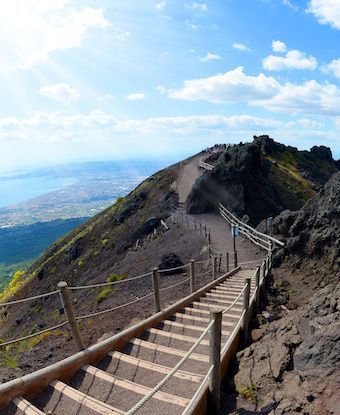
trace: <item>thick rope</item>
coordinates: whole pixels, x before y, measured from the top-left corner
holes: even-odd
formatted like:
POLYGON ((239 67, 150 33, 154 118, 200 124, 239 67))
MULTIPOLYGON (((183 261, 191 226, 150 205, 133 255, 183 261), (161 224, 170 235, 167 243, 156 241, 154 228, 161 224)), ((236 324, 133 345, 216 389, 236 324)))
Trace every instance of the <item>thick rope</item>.
POLYGON ((29 301, 31 301, 49 296, 51 296, 59 293, 60 291, 58 290, 56 290, 54 291, 39 295, 26 298, 9 302, 4 303, 0 303, 0 307, 2 307, 17 304, 29 301))
POLYGON ((80 286, 69 287, 70 290, 78 290, 94 288, 102 287, 106 286, 110 286, 132 281, 147 277, 147 276, 151 276, 152 274, 150 271, 149 273, 140 275, 133 277, 117 281, 102 283, 94 284, 90 285, 80 286))
POLYGON ((0 344, 0 348, 8 345, 23 341, 31 338, 36 337, 47 332, 52 331, 54 330, 62 327, 69 323, 70 322, 66 321, 64 322, 59 324, 55 326, 48 328, 36 333, 32 334, 13 340, 1 343, 0 344))
POLYGON ((184 268, 188 267, 191 264, 187 264, 180 266, 167 269, 158 269, 159 273, 170 272, 178 270, 184 268))
POLYGON ((76 317, 76 321, 78 321, 93 317, 111 312, 115 311, 124 307, 126 307, 136 303, 140 301, 150 297, 154 295, 153 291, 152 293, 146 295, 142 297, 137 298, 137 299, 132 301, 113 308, 108 309, 97 312, 82 316, 76 317))
POLYGON ((164 291, 168 289, 173 288, 180 285, 185 283, 189 281, 190 281, 191 278, 188 278, 184 280, 169 286, 164 287, 159 290, 160 291, 164 291))

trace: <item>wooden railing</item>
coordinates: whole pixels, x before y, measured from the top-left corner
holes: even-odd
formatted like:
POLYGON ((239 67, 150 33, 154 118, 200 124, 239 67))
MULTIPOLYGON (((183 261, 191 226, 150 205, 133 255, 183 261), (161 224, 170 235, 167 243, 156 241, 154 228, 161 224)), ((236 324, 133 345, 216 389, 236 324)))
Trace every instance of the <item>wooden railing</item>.
POLYGON ((222 217, 232 225, 237 226, 240 233, 247 237, 248 239, 259 247, 268 251, 272 251, 273 245, 285 246, 283 242, 269 235, 260 232, 243 222, 239 219, 224 206, 220 202, 219 207, 219 212, 222 217))
POLYGON ((203 159, 202 157, 199 161, 199 167, 209 171, 212 171, 214 168, 214 166, 203 161, 203 159))

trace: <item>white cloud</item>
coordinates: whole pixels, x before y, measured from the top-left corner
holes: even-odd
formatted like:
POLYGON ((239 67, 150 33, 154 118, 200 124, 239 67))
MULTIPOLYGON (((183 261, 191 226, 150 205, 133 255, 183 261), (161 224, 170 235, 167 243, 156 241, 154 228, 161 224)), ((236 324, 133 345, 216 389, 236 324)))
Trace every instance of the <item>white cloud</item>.
POLYGON ((116 37, 116 39, 120 41, 124 41, 128 39, 131 35, 131 32, 126 31, 124 32, 119 33, 116 37))
POLYGON ((165 9, 167 5, 167 1, 165 0, 164 0, 160 1, 160 2, 155 5, 157 6, 155 6, 157 10, 161 11, 165 9))
POLYGON ((289 0, 282 0, 282 4, 290 8, 294 11, 298 11, 300 9, 289 0))
POLYGON ((200 3, 194 2, 190 4, 185 4, 185 8, 186 8, 190 10, 207 11, 208 9, 208 5, 204 3, 200 3))
POLYGON ((251 52, 251 49, 245 45, 241 43, 233 43, 232 48, 243 52, 251 52))
POLYGON ((63 103, 68 103, 78 101, 80 96, 78 90, 65 83, 58 83, 56 84, 50 85, 40 88, 39 93, 53 100, 63 103))
POLYGON ((110 26, 101 8, 83 7, 75 7, 70 0, 39 1, 35 0, 18 0, 14 2, 5 0, 1 5, 0 22, 1 33, 0 40, 0 72, 6 73, 17 68, 25 68, 33 66, 35 63, 46 60, 51 52, 80 46, 89 28, 106 28, 110 26))
POLYGON ((128 95, 126 98, 128 100, 134 101, 143 100, 145 99, 145 94, 141 92, 136 92, 138 93, 133 93, 128 95))
MULTIPOLYGON (((291 121, 276 120, 271 117, 263 118, 245 114, 228 116, 216 114, 196 116, 155 117, 144 119, 118 119, 111 113, 98 109, 86 114, 66 114, 62 112, 41 112, 30 118, 24 119, 12 117, 0 119, 0 165, 3 171, 18 168, 28 167, 68 161, 83 160, 104 159, 122 157, 129 159, 133 156, 143 157, 152 155, 156 157, 189 154, 200 148, 219 142, 233 143, 246 140, 251 141, 253 135, 268 134, 284 143, 305 148, 324 142, 326 146, 331 144, 335 150, 340 151, 339 134, 334 120, 334 128, 328 128, 322 124, 320 128, 315 124, 310 124, 305 117, 291 121)), ((340 116, 337 122, 340 129, 340 116)))
POLYGON ((273 93, 279 89, 280 84, 272 77, 268 77, 263 74, 255 76, 249 76, 244 73, 242 65, 231 71, 206 78, 190 80, 185 81, 182 89, 175 91, 168 91, 168 97, 189 101, 204 100, 216 103, 228 103, 240 101, 246 101, 254 99, 272 97, 273 93))
POLYGON ((190 29, 196 31, 202 28, 202 26, 195 23, 194 23, 188 19, 185 20, 185 25, 190 29))
POLYGON ((331 60, 333 61, 326 65, 323 65, 321 69, 324 72, 333 74, 334 76, 340 79, 340 59, 334 59, 336 60, 331 60))
POLYGON ((340 88, 333 84, 326 83, 321 84, 314 80, 310 80, 301 84, 294 84, 289 82, 283 85, 281 85, 279 89, 271 98, 254 100, 249 103, 252 105, 264 107, 269 110, 289 113, 291 114, 298 113, 324 115, 340 115, 340 88))
POLYGON ((204 78, 189 80, 185 81, 182 89, 167 91, 168 97, 182 100, 193 101, 202 100, 215 103, 235 103, 246 102, 252 106, 259 106, 271 111, 293 114, 297 113, 329 116, 340 115, 340 87, 326 82, 322 84, 314 80, 307 81, 301 84, 295 84, 290 82, 280 83, 274 78, 260 73, 256 76, 250 76, 244 73, 243 67, 239 67, 226 73, 204 78))
POLYGON ((263 68, 272 71, 279 71, 289 69, 309 70, 313 70, 317 68, 318 63, 316 58, 312 56, 307 56, 306 53, 302 52, 298 50, 290 50, 284 56, 280 56, 270 55, 263 60, 263 68))
POLYGON ((203 57, 199 57, 199 61, 202 62, 207 62, 211 61, 222 60, 221 56, 220 56, 217 54, 213 54, 209 52, 204 56, 203 57))
POLYGON ((167 90, 164 86, 160 85, 156 87, 156 90, 160 92, 162 95, 166 93, 167 91, 167 90))
POLYGON ((272 49, 274 52, 283 53, 287 51, 287 47, 286 47, 285 43, 279 40, 273 40, 272 43, 272 49))
POLYGON ((307 12, 312 13, 318 20, 322 24, 328 24, 337 29, 340 29, 340 4, 339 0, 310 0, 308 4, 307 12))

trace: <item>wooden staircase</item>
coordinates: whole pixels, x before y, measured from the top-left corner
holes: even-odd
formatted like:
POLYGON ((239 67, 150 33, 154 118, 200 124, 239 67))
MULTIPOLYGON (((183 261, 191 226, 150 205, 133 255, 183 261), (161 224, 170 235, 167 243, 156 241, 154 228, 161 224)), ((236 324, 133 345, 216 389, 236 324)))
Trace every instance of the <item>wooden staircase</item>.
MULTIPOLYGON (((4 409, 0 409, 0 415, 36 415, 40 414, 59 415, 86 415, 105 414, 116 415, 126 413, 144 396, 164 378, 192 346, 210 322, 210 309, 226 309, 237 297, 244 286, 244 279, 252 277, 255 270, 240 270, 199 297, 186 306, 169 316, 153 327, 148 327, 139 337, 133 337, 119 350, 110 350, 101 361, 83 365, 69 380, 52 380, 45 389, 36 391, 25 398, 17 397, 4 409)), ((178 415, 183 412, 203 380, 209 367, 208 346, 208 338, 205 338, 184 364, 162 388, 138 410, 138 414, 178 415)), ((242 314, 242 295, 233 308, 222 317, 222 347, 228 339, 242 314)), ((256 282, 252 279, 251 295, 254 291, 256 282)))

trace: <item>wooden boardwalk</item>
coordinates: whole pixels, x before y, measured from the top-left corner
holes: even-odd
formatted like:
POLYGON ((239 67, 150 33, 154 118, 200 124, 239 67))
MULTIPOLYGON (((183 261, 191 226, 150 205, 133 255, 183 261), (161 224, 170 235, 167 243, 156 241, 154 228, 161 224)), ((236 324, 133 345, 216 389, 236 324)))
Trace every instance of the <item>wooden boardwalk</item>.
MULTIPOLYGON (((208 325, 210 321, 210 310, 225 309, 232 304, 244 287, 244 280, 253 276, 254 270, 239 270, 234 274, 220 278, 200 296, 155 324, 143 330, 139 336, 132 337, 122 344, 121 348, 116 347, 109 350, 98 360, 98 356, 82 365, 68 378, 68 374, 52 380, 41 390, 30 391, 31 398, 15 397, 6 409, 0 410, 1 415, 29 415, 44 414, 63 415, 126 414, 144 396, 164 378, 193 345, 208 325)), ((176 415, 182 414, 202 382, 209 368, 209 339, 202 340, 194 352, 168 382, 147 401, 136 413, 143 414, 176 415)), ((229 312, 225 313, 222 320, 222 347, 227 342, 240 319, 243 309, 241 296, 229 312)), ((251 287, 251 294, 255 290, 255 282, 253 277, 251 287)), ((59 362, 61 366, 67 363, 59 362)))

